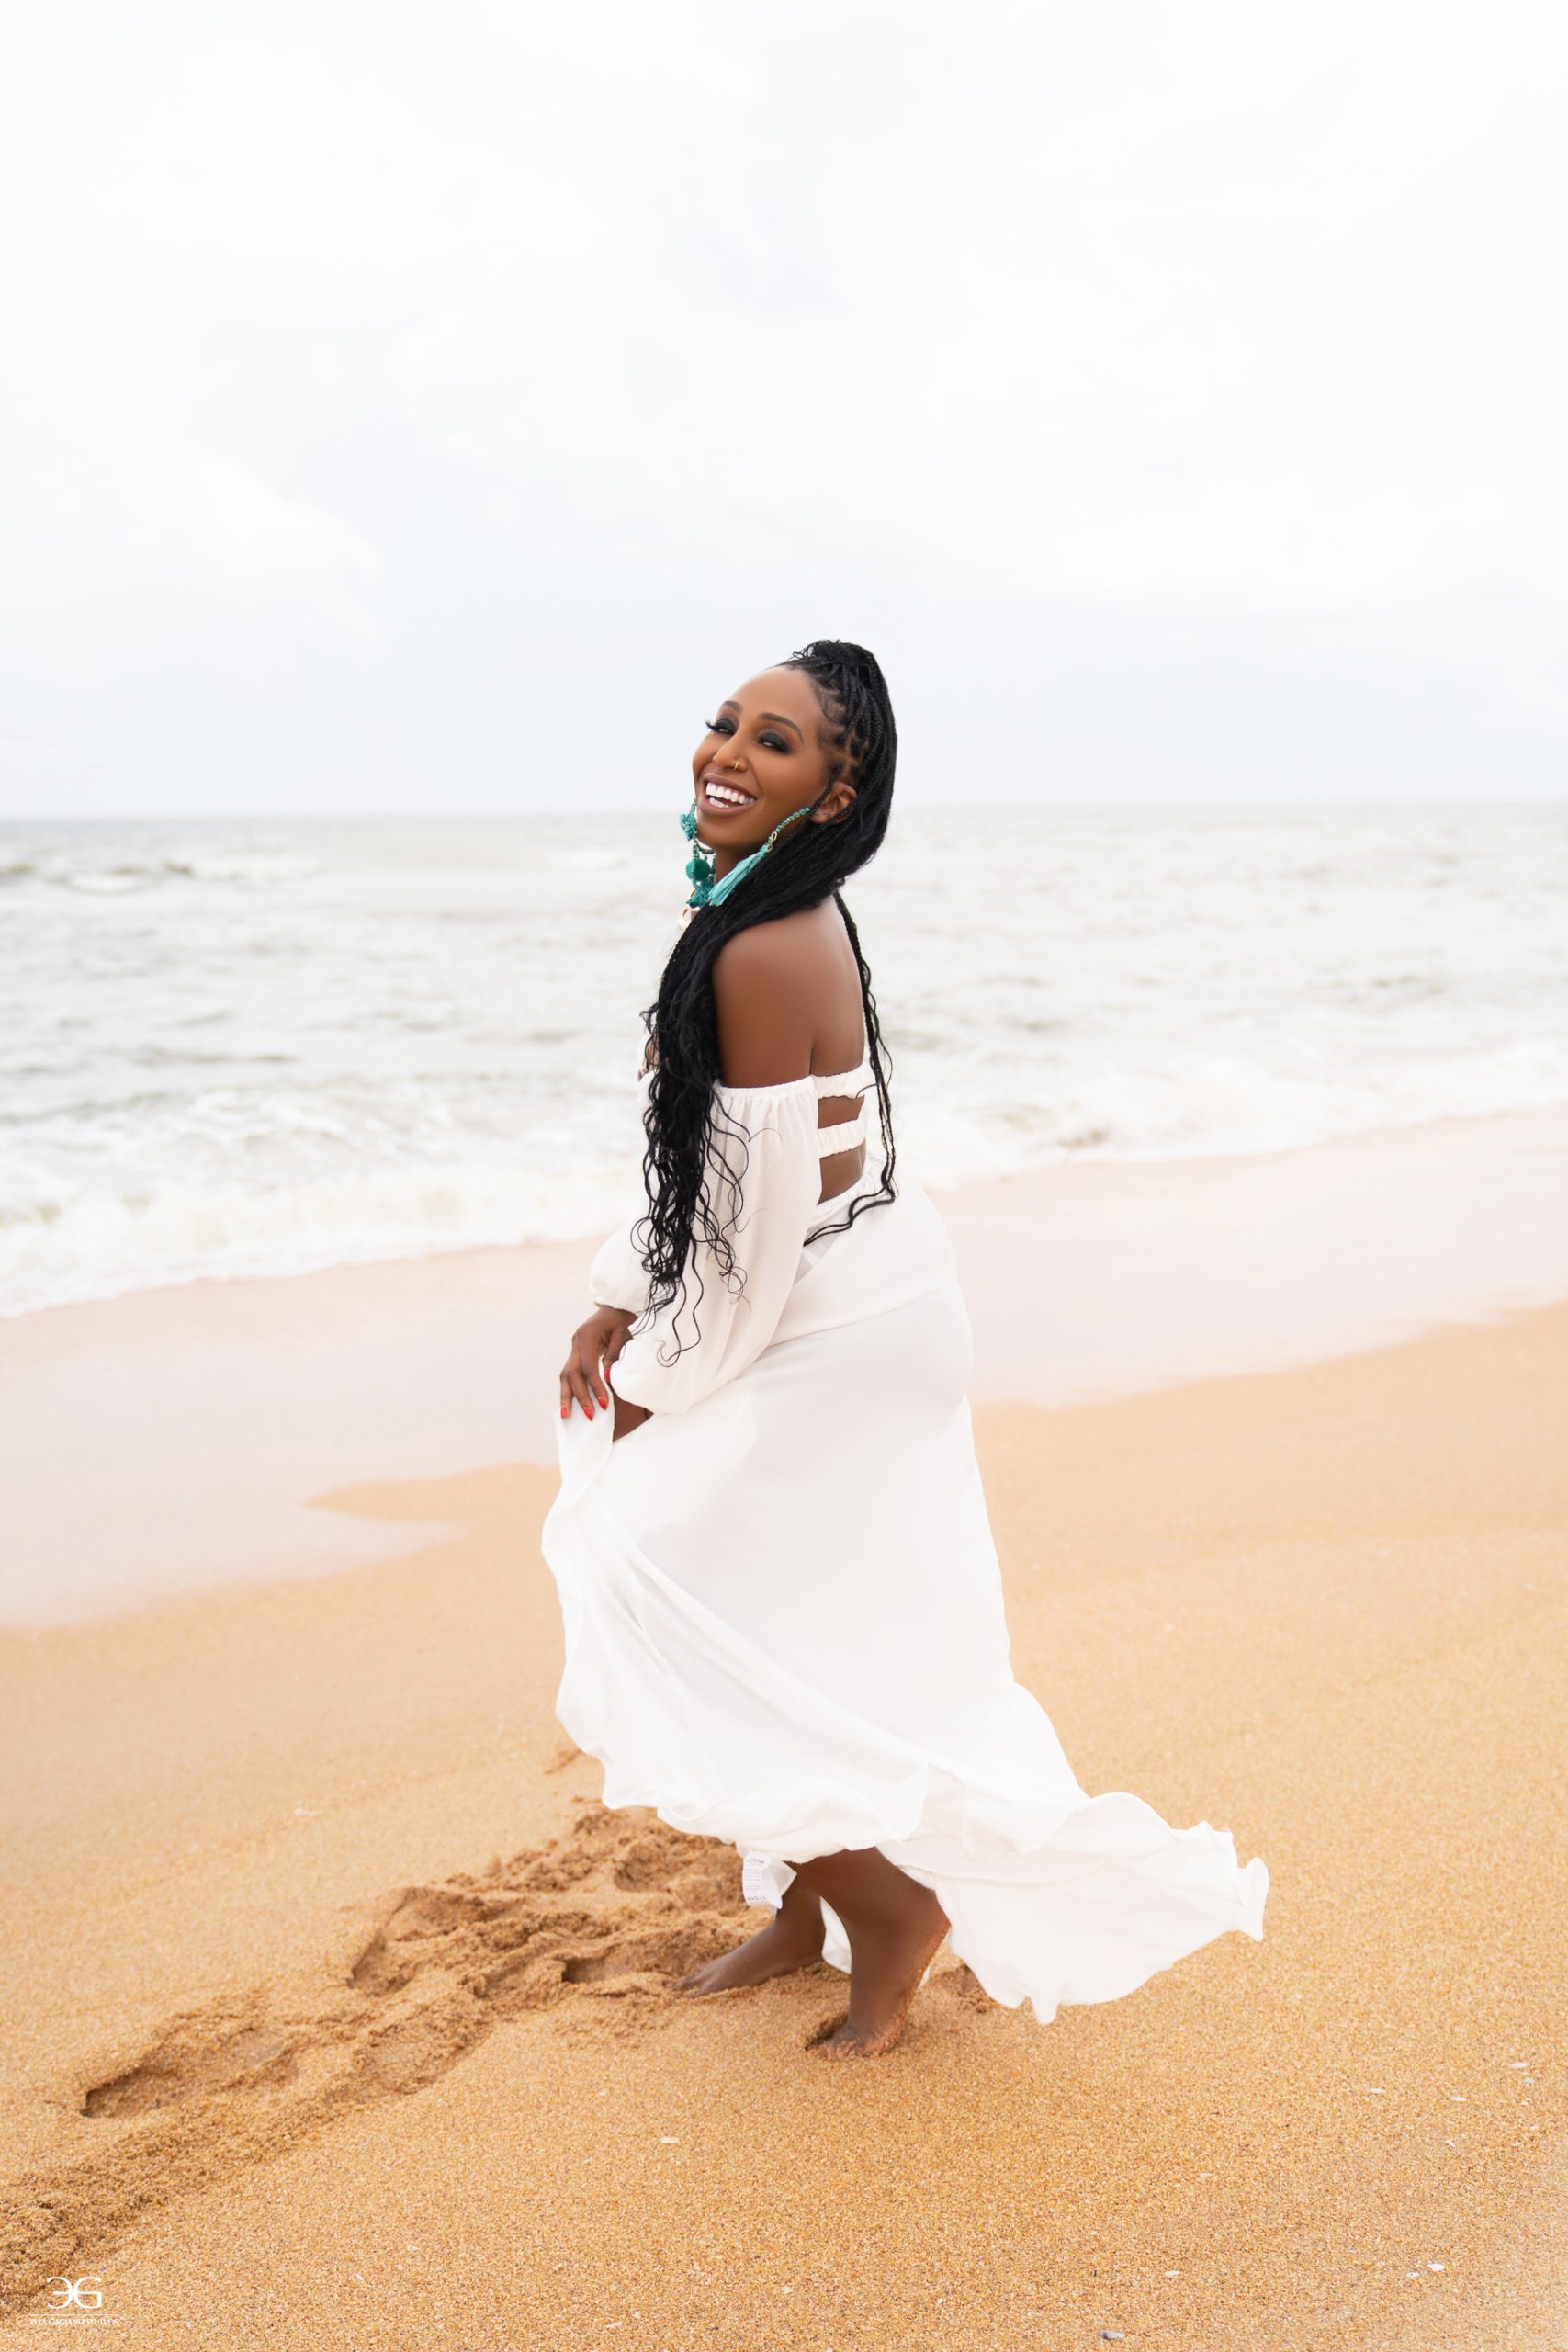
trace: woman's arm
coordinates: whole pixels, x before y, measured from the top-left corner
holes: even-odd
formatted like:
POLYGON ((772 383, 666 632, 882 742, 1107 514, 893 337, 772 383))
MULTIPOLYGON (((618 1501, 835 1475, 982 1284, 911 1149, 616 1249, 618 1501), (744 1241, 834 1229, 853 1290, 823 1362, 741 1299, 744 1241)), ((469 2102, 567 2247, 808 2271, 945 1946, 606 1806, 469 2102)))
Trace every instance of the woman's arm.
POLYGON ((739 933, 721 949, 713 972, 722 1073, 715 1095, 707 1182, 715 1216, 734 1257, 728 1270, 702 1233, 694 1234, 683 1292, 635 1327, 616 1363, 614 1393, 654 1411, 684 1411, 746 1368, 769 1342, 798 1270, 800 1251, 820 1198, 821 1174, 815 1089, 809 1084, 813 1037, 810 980, 815 963, 809 930, 795 917, 739 933))

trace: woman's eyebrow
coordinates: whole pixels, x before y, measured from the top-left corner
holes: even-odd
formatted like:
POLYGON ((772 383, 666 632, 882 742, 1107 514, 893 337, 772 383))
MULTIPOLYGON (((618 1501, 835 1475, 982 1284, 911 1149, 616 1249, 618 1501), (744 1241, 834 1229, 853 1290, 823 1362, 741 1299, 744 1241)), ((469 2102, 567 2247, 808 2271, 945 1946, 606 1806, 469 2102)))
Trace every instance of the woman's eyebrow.
MULTIPOLYGON (((759 715, 761 721, 777 723, 788 727, 804 740, 803 731, 796 723, 781 714, 763 712, 759 715)), ((739 710, 739 705, 731 698, 719 705, 721 709, 739 710)))

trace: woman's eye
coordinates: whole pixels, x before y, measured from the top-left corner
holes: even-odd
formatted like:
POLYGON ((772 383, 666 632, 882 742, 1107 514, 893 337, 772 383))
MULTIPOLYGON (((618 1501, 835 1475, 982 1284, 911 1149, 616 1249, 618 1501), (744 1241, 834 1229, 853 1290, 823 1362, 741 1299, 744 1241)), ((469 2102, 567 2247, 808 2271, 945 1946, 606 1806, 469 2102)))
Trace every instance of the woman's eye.
MULTIPOLYGON (((789 743, 772 732, 759 737, 758 741, 764 747, 786 753, 793 748, 789 743)), ((725 717, 705 722, 708 731, 721 733, 733 731, 733 723, 725 717)))
MULTIPOLYGON (((790 751, 790 746, 776 734, 765 734, 757 738, 764 751, 790 751)), ((707 734, 732 734, 736 729, 736 723, 731 719, 707 719, 707 734)))

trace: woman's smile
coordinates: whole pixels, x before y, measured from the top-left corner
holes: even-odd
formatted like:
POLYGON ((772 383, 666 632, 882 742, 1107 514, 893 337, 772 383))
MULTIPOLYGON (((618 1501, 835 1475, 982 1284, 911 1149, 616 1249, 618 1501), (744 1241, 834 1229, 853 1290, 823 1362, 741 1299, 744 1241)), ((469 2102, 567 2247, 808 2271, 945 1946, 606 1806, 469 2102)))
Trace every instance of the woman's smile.
POLYGON ((755 793, 728 780, 708 775, 701 780, 700 799, 709 814, 719 818, 750 808, 758 797, 755 793))

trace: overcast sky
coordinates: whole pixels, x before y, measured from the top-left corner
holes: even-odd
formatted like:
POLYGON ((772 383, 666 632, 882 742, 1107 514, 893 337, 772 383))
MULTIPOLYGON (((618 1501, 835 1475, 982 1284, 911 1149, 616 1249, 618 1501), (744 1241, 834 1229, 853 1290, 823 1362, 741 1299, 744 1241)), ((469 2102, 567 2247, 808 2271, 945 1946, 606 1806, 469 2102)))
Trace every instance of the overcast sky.
POLYGON ((927 802, 1568 797, 1568 387, 1563 320, 1568 20, 1554 0, 1315 0, 1309 8, 1171 0, 795 0, 790 7, 655 0, 291 0, 62 4, 13 17, 0 112, 5 367, 0 372, 0 814, 660 807, 682 799, 701 725, 742 678, 815 634, 860 637, 885 662, 901 724, 901 789, 927 802))

